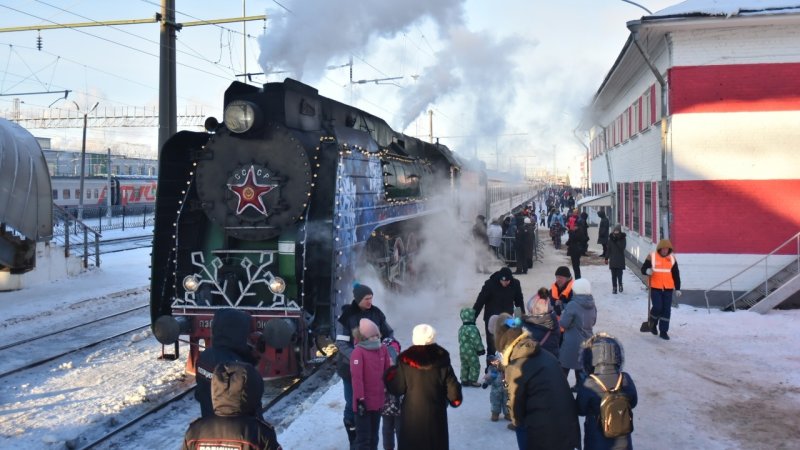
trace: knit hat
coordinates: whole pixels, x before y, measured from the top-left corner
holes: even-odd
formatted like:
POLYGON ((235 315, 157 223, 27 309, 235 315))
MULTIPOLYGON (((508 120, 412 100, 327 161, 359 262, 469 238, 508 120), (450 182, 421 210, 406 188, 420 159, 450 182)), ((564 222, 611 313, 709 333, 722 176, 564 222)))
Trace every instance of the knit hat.
POLYGON ((591 294, 591 283, 583 277, 574 281, 572 287, 574 294, 579 295, 584 294, 582 295, 587 295, 591 294))
POLYGON ((372 320, 365 318, 361 318, 359 324, 359 332, 365 339, 369 339, 376 336, 380 336, 380 332, 378 327, 372 320))
POLYGON ((571 278, 572 276, 570 270, 565 266, 560 266, 556 269, 555 276, 563 276, 567 278, 571 278))
POLYGON ((531 219, 529 217, 525 217, 527 218, 524 218, 523 222, 526 224, 530 224, 531 223, 531 219))
POLYGON ((412 345, 429 345, 435 343, 436 332, 434 328, 430 325, 426 324, 421 324, 414 327, 412 334, 412 345))
POLYGON ((510 268, 508 267, 504 267, 499 270, 499 276, 501 281, 505 281, 513 279, 513 275, 510 268))
POLYGON ((615 224, 613 228, 613 231, 616 232, 621 232, 621 225, 619 224, 615 224))
POLYGON ((353 297, 356 302, 360 302, 365 296, 369 295, 373 295, 373 291, 368 286, 359 283, 355 283, 353 289, 353 297))
POLYGON ((537 295, 530 298, 528 302, 527 307, 529 314, 534 316, 547 314, 552 311, 552 306, 548 298, 542 298, 537 295))

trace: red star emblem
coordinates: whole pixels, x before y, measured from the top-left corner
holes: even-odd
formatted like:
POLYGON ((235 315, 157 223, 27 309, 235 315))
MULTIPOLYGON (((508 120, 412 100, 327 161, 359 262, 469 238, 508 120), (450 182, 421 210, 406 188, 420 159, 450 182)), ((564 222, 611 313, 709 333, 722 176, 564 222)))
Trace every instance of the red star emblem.
POLYGON ((276 185, 259 184, 256 180, 255 176, 254 167, 251 165, 242 184, 228 184, 227 187, 238 196, 238 204, 236 214, 240 215, 247 207, 251 207, 255 209, 263 215, 268 215, 267 211, 263 201, 262 196, 274 189, 276 185))

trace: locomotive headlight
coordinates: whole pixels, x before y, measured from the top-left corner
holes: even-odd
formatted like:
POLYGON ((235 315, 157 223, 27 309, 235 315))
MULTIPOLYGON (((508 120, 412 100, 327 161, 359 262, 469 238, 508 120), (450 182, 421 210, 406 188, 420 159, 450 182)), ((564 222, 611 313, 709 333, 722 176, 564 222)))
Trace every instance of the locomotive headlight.
POLYGON ((226 126, 232 133, 244 133, 252 128, 261 114, 257 106, 250 102, 239 100, 234 100, 225 109, 223 119, 226 126))
POLYGON ((280 295, 285 291, 286 285, 285 281, 280 277, 274 277, 269 283, 269 287, 270 291, 274 294, 280 295))
POLYGON ((183 280, 183 286, 186 291, 190 292, 194 292, 198 289, 199 285, 199 280, 196 275, 187 275, 183 280))

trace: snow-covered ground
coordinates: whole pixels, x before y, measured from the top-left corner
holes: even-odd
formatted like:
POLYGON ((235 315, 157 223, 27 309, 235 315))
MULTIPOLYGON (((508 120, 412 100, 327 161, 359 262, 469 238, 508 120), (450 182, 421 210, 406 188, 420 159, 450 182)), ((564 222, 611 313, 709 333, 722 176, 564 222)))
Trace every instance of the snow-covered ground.
MULTIPOLYGON (((634 445, 643 449, 798 449, 800 406, 800 311, 774 311, 764 316, 748 312, 726 313, 684 306, 673 310, 670 342, 638 330, 646 314, 646 292, 632 272, 625 271, 625 293, 612 296, 609 270, 597 257, 584 258, 583 276, 591 281, 598 310, 596 332, 605 331, 617 336, 625 345, 626 371, 632 375, 639 391, 640 404, 635 410, 634 445)), ((106 355, 91 353, 59 363, 28 378, 12 376, 0 382, 0 448, 64 448, 92 424, 113 423, 120 411, 145 407, 150 398, 183 383, 182 361, 169 363, 154 361, 161 347, 147 332, 119 345, 106 355)), ((79 276, 14 292, 0 293, 0 343, 10 343, 37 329, 56 329, 69 322, 82 323, 89 312, 99 315, 147 300, 147 295, 109 296, 113 293, 148 285, 149 248, 104 256, 100 269, 79 276)), ((384 310, 404 349, 409 345, 412 327, 427 321, 438 330, 438 342, 450 351, 458 375, 459 371, 456 339, 459 308, 471 305, 487 275, 460 268, 457 275, 443 279, 440 288, 423 289, 411 297, 386 293, 373 284, 376 304, 384 310)), ((346 436, 340 419, 343 406, 341 382, 334 385, 287 427, 279 430, 279 440, 285 449, 346 449, 346 436)), ((494 423, 489 420, 489 390, 466 388, 463 406, 448 411, 451 449, 515 448, 514 435, 503 421, 494 423)), ((550 286, 556 266, 569 264, 565 255, 547 246, 544 262, 536 262, 533 271, 519 276, 526 299, 542 286, 550 286)), ((159 434, 179 448, 185 428, 167 426, 148 430, 148 435, 159 434)))

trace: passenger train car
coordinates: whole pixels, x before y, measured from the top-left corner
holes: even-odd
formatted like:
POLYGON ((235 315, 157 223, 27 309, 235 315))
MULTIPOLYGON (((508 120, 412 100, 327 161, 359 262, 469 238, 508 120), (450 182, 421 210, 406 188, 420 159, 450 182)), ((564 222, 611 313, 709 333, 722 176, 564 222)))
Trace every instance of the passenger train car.
POLYGON ((207 133, 181 131, 169 139, 161 149, 152 261, 151 314, 154 334, 163 345, 174 345, 176 358, 181 335, 190 341, 187 371, 193 373, 201 345, 212 345, 210 324, 215 311, 220 308, 239 308, 249 313, 266 346, 258 369, 268 378, 301 374, 315 354, 314 343, 329 342, 335 333, 335 320, 343 305, 351 301, 352 285, 361 267, 372 266, 389 286, 400 287, 414 280, 410 262, 423 243, 419 229, 436 215, 453 212, 430 201, 434 193, 459 190, 461 167, 446 146, 424 142, 392 130, 381 118, 319 95, 316 89, 291 79, 257 87, 234 81, 225 94, 223 124, 209 118, 206 123, 207 133))
MULTIPOLYGON (((154 206, 156 195, 157 178, 153 176, 125 175, 112 175, 110 180, 111 186, 111 206, 154 206)), ((79 205, 80 195, 80 176, 51 176, 53 202, 57 205, 69 209, 73 209, 79 205)), ((85 194, 84 207, 90 207, 94 206, 103 207, 107 206, 107 200, 109 181, 107 177, 101 176, 84 177, 84 188, 85 194)))

